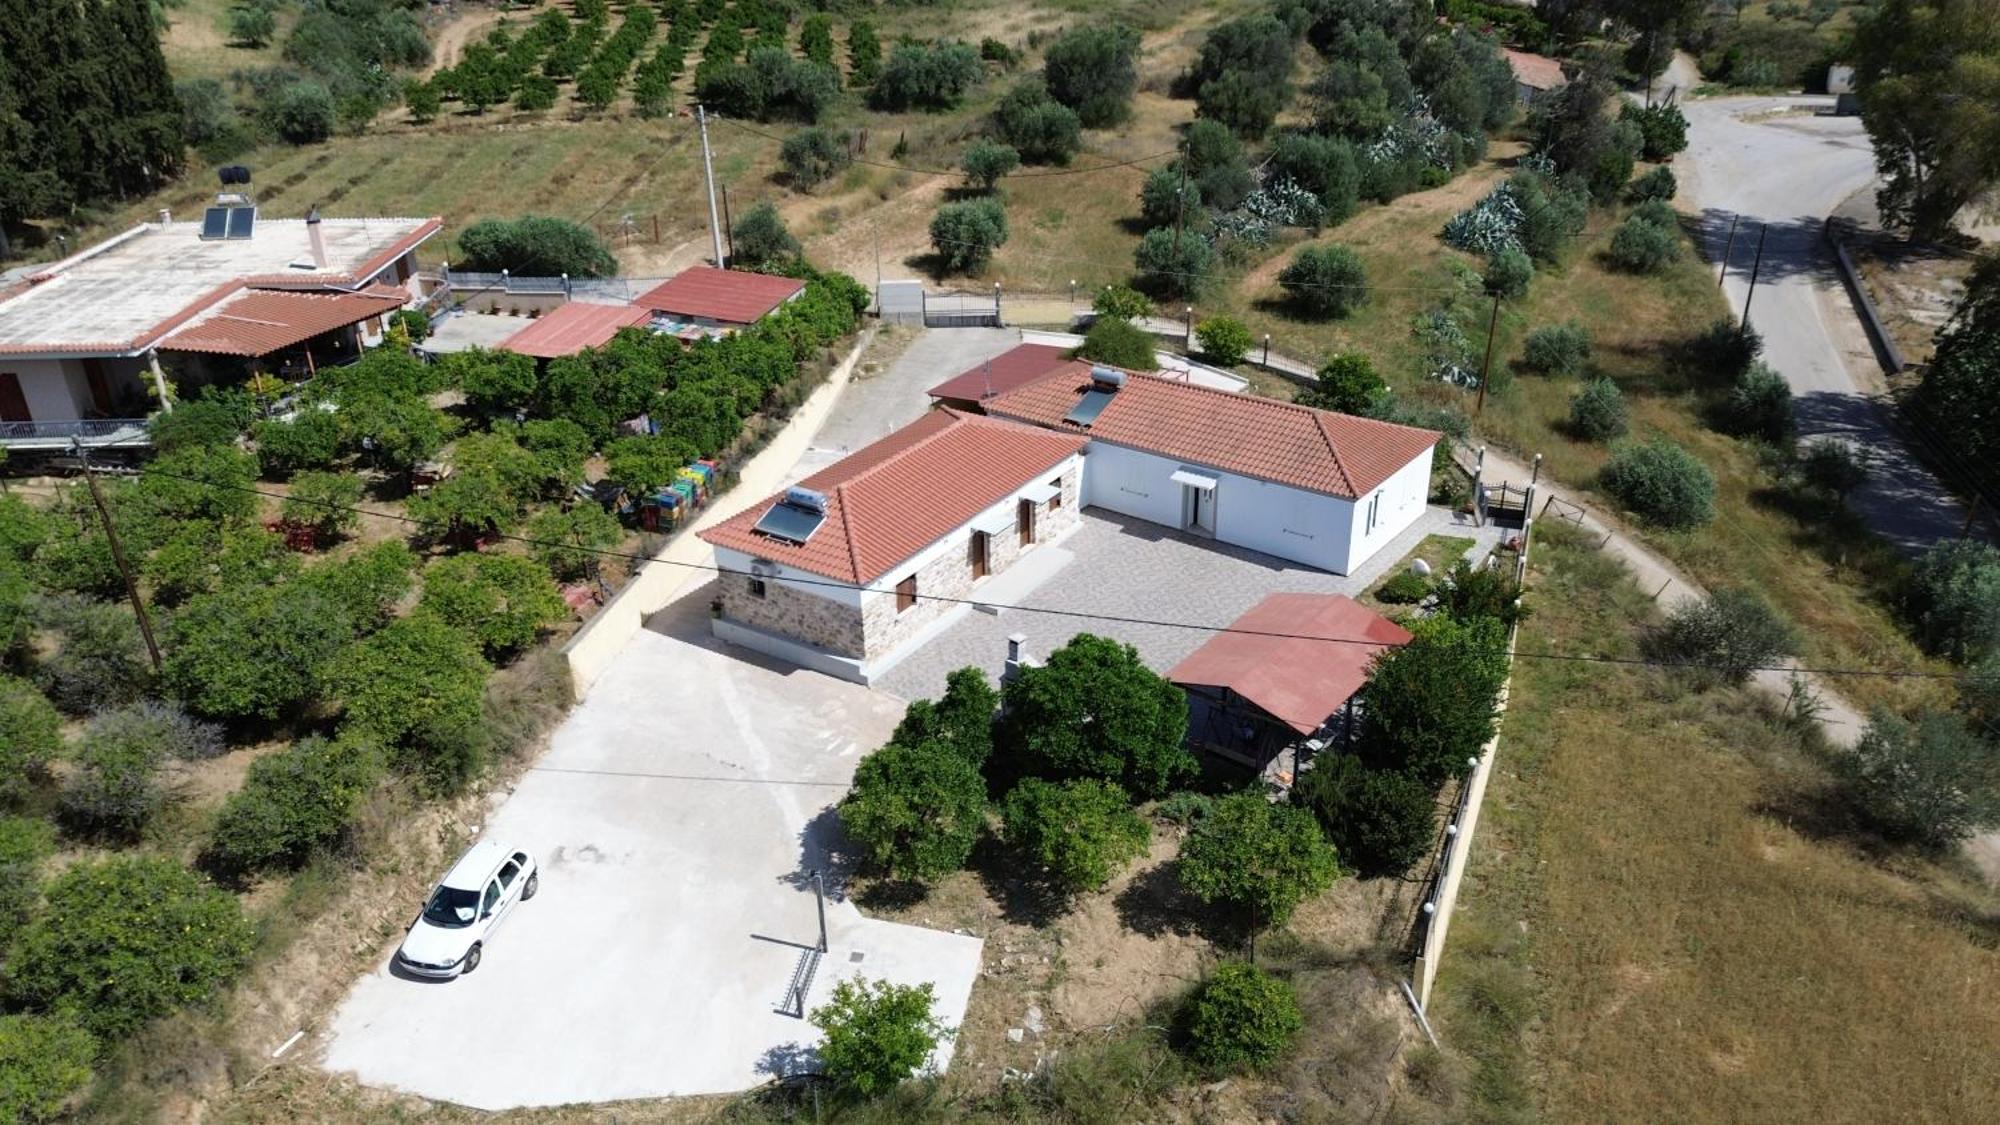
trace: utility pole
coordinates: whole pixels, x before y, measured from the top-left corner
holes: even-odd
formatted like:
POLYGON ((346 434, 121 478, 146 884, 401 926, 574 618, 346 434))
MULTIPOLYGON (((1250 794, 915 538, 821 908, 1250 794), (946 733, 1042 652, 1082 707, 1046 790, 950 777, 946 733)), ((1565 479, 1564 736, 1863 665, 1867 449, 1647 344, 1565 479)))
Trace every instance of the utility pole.
POLYGON ((1741 321, 1739 328, 1739 335, 1747 331, 1752 301, 1760 272, 1766 234, 1768 229, 1768 224, 1760 224, 1759 239, 1741 321))
POLYGON ((161 672, 162 660, 148 611, 142 599, 116 529, 114 520, 104 498, 97 478, 91 466, 87 450, 78 442, 73 442, 73 448, 83 469, 93 501, 100 515, 114 561, 120 572, 141 631, 155 674, 161 672))
POLYGON ((1483 361, 1475 413, 1482 413, 1490 376, 1500 302, 1500 296, 1496 293, 1493 297, 1493 304, 1489 319, 1489 328, 1484 361, 1483 361))
POLYGON ((1721 260, 1721 267, 1718 277, 1718 286, 1722 285, 1726 279, 1726 275, 1733 249, 1733 243, 1740 218, 1740 214, 1733 214, 1731 224, 1725 245, 1725 250, 1721 260))
POLYGON ((712 162, 712 158, 706 126, 705 106, 697 105, 697 116, 701 141, 710 215, 714 259, 717 267, 722 268, 725 263, 712 162))
POLYGON ((723 211, 723 226, 727 239, 727 260, 732 263, 735 258, 733 236, 733 218, 731 214, 730 197, 726 186, 722 189, 721 196, 723 211))
POLYGON ((1186 194, 1186 161, 1184 157, 1179 163, 1179 183, 1177 189, 1177 208, 1173 246, 1173 258, 1177 269, 1179 262, 1178 251, 1184 218, 1186 194))

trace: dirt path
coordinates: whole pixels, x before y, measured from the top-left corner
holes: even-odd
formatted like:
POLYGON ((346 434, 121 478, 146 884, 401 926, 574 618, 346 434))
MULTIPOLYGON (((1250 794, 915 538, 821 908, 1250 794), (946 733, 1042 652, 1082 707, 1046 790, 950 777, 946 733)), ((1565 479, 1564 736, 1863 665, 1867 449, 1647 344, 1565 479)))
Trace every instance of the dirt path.
POLYGON ((425 78, 456 64, 465 46, 507 17, 505 11, 493 8, 468 8, 460 10, 460 14, 438 29, 433 40, 432 60, 422 73, 425 78))

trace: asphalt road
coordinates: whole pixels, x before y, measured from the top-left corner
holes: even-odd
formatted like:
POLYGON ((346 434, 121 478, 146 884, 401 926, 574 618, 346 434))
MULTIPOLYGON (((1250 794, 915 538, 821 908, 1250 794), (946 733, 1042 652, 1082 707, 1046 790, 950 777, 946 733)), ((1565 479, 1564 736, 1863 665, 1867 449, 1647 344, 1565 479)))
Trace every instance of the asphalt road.
POLYGON ((1832 436, 1851 442, 1874 466, 1870 481, 1850 501, 1880 534, 1912 554, 1960 533, 1966 514, 1962 506, 1909 451, 1882 396, 1881 375, 1821 231, 1824 217, 1876 178, 1872 149, 1858 118, 1830 116, 1830 97, 1785 96, 1701 99, 1682 103, 1690 124, 1688 150, 1674 164, 1682 186, 1680 204, 1697 218, 1706 257, 1717 263, 1729 249, 1724 292, 1738 317, 1750 297, 1750 321, 1765 339, 1764 360, 1786 378, 1794 393, 1801 438, 1832 436), (1753 299, 1749 294, 1752 268, 1759 276, 1753 299), (1761 267, 1755 262, 1760 235, 1764 241, 1761 267))

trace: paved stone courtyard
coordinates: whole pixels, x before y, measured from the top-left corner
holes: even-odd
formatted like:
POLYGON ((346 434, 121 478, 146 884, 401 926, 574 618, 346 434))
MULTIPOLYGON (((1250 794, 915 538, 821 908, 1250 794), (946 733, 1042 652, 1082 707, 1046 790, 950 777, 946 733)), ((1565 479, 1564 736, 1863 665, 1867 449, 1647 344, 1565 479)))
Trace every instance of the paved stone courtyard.
POLYGON ((1383 547, 1355 575, 1333 575, 1260 553, 1189 536, 1158 525, 1093 508, 1085 509, 1082 528, 1060 545, 1075 558, 1012 608, 996 615, 975 608, 887 672, 874 687, 906 699, 938 696, 950 671, 970 664, 984 668, 996 682, 1005 660, 1007 636, 1025 633, 1029 654, 1042 658, 1078 632, 1091 632, 1135 645, 1148 666, 1164 673, 1207 639, 1209 631, 1164 622, 1223 627, 1272 592, 1340 593, 1355 596, 1366 590, 1429 534, 1443 533, 1474 538, 1475 558, 1491 551, 1503 533, 1499 527, 1476 528, 1454 513, 1432 506, 1405 532, 1383 547), (1034 610, 1058 610, 1156 622, 1152 624, 1081 618, 1034 610))

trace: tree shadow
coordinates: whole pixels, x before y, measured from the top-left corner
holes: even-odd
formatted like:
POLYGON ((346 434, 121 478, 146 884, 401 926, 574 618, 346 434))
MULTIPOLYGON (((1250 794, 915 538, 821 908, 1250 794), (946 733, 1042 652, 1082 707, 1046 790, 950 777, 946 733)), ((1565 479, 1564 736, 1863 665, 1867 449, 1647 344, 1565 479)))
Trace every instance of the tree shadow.
POLYGON ((944 256, 934 251, 911 255, 903 259, 903 265, 909 269, 919 273, 931 280, 940 284, 950 277, 952 272, 944 256))
POLYGON ((1233 912, 1202 902, 1184 887, 1178 877, 1177 862, 1158 865, 1135 877, 1116 897, 1113 904, 1121 923, 1135 933, 1154 938, 1169 935, 1199 937, 1223 948, 1243 946, 1255 928, 1233 912))
POLYGON ((759 1058, 755 1065, 756 1071, 781 1081, 792 1081, 818 1075, 820 1063, 817 1049, 794 1041, 776 1045, 766 1050, 759 1058))
POLYGON ((794 870, 779 877, 781 882, 799 891, 812 891, 814 871, 820 874, 826 897, 836 902, 845 900, 850 884, 863 865, 861 856, 847 839, 841 826, 837 806, 827 805, 807 821, 798 834, 800 860, 794 870))
POLYGON ((1072 902, 1071 896, 1035 875, 1033 867, 1004 842, 989 834, 980 840, 968 862, 968 867, 980 880, 987 894, 1000 908, 1004 919, 1010 923, 1040 928, 1051 924, 1068 912, 1072 902))

